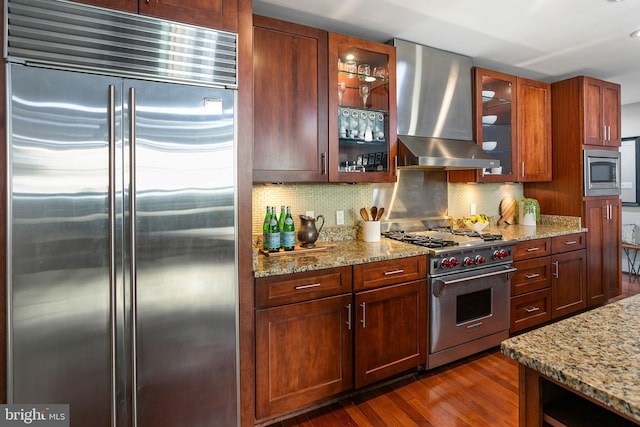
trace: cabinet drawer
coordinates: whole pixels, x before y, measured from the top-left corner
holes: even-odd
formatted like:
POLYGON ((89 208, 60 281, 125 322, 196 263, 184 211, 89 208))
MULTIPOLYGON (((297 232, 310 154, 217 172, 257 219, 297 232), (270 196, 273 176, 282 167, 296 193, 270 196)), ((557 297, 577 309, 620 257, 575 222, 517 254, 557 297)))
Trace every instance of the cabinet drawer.
POLYGON ((544 238, 542 239, 535 239, 518 242, 515 247, 513 253, 514 261, 529 259, 537 257, 546 256, 551 254, 551 238, 544 238))
POLYGON ((585 233, 577 233, 573 234, 558 236, 552 238, 552 250, 553 254, 556 254, 585 248, 585 233))
POLYGON ((344 293, 352 292, 352 266, 334 268, 262 278, 258 278, 255 282, 256 302, 256 308, 267 307, 297 302, 344 293))
POLYGON ((426 277, 426 255, 413 257, 382 261, 355 265, 353 274, 354 284, 354 290, 370 289, 382 286, 422 279, 426 277))
POLYGON ((511 298, 511 315, 510 332, 512 333, 516 331, 528 328, 545 322, 551 319, 551 289, 544 289, 537 291, 528 293, 511 298))
POLYGON ((551 284, 551 264, 550 257, 541 257, 528 260, 515 262, 514 265, 517 269, 511 278, 511 296, 515 296, 549 287, 551 284))

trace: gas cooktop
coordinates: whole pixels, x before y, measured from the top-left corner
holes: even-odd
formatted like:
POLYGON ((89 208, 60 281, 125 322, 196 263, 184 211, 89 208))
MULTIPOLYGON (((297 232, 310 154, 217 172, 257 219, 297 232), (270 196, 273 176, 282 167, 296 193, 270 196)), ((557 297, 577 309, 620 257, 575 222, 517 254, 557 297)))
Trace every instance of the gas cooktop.
POLYGON ((472 230, 458 229, 435 229, 437 230, 415 231, 409 232, 401 231, 388 231, 381 233, 383 237, 432 249, 432 253, 435 255, 442 252, 452 252, 450 251, 463 252, 466 250, 470 250, 493 247, 513 245, 516 242, 509 240, 504 240, 501 234, 483 233, 476 232, 472 230))

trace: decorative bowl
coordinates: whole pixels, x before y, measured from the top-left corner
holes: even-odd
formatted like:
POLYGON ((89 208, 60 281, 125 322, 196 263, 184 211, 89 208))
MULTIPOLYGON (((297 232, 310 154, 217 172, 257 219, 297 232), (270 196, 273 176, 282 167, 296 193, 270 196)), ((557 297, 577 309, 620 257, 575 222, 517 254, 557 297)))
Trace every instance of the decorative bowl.
POLYGON ((465 221, 465 225, 470 229, 474 230, 476 232, 480 232, 489 225, 489 222, 483 223, 478 222, 474 223, 473 223, 469 221, 465 221))
POLYGON ((497 145, 497 141, 485 141, 482 143, 482 147, 484 151, 491 151, 495 149, 497 145))
POLYGON ((489 125, 494 124, 497 120, 497 115, 488 115, 482 117, 482 123, 485 124, 489 125))
POLYGON ((486 101, 493 98, 495 94, 495 92, 494 91, 484 90, 486 91, 482 91, 482 96, 484 99, 486 101))

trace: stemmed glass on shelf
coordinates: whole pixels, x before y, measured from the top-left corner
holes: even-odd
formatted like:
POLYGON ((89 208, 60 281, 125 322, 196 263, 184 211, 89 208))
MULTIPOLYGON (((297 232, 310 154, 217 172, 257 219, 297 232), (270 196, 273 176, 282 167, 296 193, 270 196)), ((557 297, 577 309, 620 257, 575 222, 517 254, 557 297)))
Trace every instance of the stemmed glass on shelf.
POLYGON ((362 98, 364 108, 368 107, 367 106, 367 100, 369 96, 370 92, 370 86, 366 84, 363 84, 359 86, 359 93, 362 98))
POLYGON ((343 94, 346 90, 346 83, 344 82, 339 82, 338 85, 338 89, 339 105, 342 105, 343 94))

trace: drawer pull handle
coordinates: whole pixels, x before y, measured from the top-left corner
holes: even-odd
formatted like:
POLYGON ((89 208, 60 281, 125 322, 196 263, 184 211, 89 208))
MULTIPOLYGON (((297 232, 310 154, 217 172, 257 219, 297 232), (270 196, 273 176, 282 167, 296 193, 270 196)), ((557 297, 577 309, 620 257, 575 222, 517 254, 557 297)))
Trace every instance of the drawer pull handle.
POLYGON ((578 243, 577 241, 568 241, 563 243, 566 245, 574 245, 578 243))
POLYGON ((540 248, 538 247, 530 247, 532 248, 527 248, 526 251, 528 252, 532 252, 540 250, 540 248))
POLYGON ((351 319, 351 312, 352 308, 351 304, 348 304, 347 307, 348 312, 347 313, 347 320, 346 322, 348 330, 351 330, 352 326, 351 319))
POLYGON ((525 277, 528 279, 532 279, 540 276, 540 274, 536 273, 534 274, 527 274, 525 277))
POLYGON ((362 316, 360 321, 362 324, 362 328, 366 328, 366 303, 364 302, 363 301, 360 305, 362 309, 362 316))
POLYGON ((481 322, 476 323, 471 325, 468 325, 467 328, 468 332, 471 332, 478 329, 483 326, 483 323, 481 322))
POLYGON ((319 283, 315 283, 313 284, 303 285, 297 286, 296 285, 295 290, 300 290, 317 287, 322 285, 319 283))
POLYGON ((386 276, 398 274, 402 273, 405 271, 402 269, 397 269, 399 270, 387 271, 383 274, 386 276))
POLYGON ((540 308, 538 307, 532 306, 534 307, 527 308, 524 310, 528 313, 530 313, 535 312, 540 310, 540 308))

